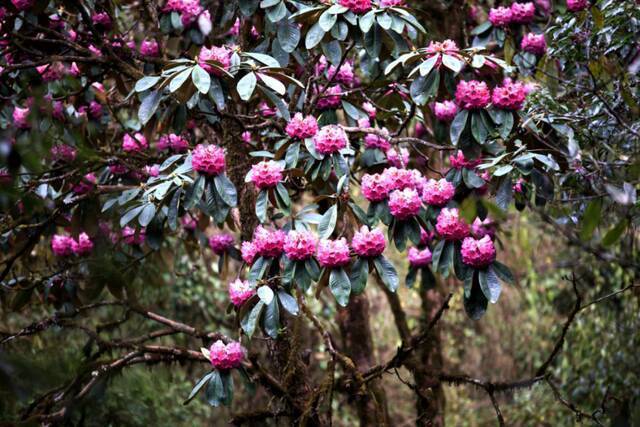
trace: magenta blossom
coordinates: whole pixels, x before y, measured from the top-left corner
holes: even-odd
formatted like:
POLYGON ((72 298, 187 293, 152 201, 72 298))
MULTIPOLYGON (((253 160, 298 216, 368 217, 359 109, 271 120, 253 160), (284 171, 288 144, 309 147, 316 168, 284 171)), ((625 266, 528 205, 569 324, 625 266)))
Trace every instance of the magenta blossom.
POLYGON ((489 10, 489 20, 493 26, 498 27, 505 27, 509 25, 512 21, 512 10, 507 7, 499 7, 497 8, 493 8, 489 10))
POLYGON ((366 174, 362 176, 361 185, 361 189, 364 197, 371 202, 377 202, 386 199, 390 191, 389 182, 382 174, 366 174))
POLYGON ((146 139, 144 135, 140 133, 136 133, 133 138, 130 134, 125 134, 123 138, 123 142, 122 147, 124 152, 138 152, 149 147, 146 139))
POLYGON ((208 145, 198 144, 192 152, 192 165, 194 170, 202 174, 210 176, 216 176, 224 172, 226 167, 224 150, 216 145, 208 145))
POLYGON ((350 261, 350 252, 349 247, 345 238, 333 240, 326 239, 320 240, 317 250, 317 257, 321 266, 329 268, 338 268, 347 265, 350 261))
POLYGON ((492 240, 496 232, 495 223, 488 217, 483 220, 477 217, 472 224, 471 228, 471 232, 472 236, 478 239, 488 235, 492 240))
POLYGON ((274 187, 283 180, 283 165, 277 161, 269 160, 267 161, 263 161, 252 166, 250 173, 250 180, 254 183, 257 188, 261 189, 272 188, 274 187))
POLYGON ((363 110, 365 111, 370 119, 375 119, 377 114, 377 110, 375 106, 369 102, 364 102, 362 105, 363 110))
POLYGON ((404 0, 380 0, 379 4, 381 8, 387 7, 402 6, 404 5, 404 0))
POLYGON ((140 54, 144 56, 151 57, 155 57, 159 56, 160 51, 158 41, 146 39, 141 42, 140 49, 140 54))
POLYGON ((567 0, 567 10, 571 12, 578 12, 587 9, 589 6, 589 1, 587 0, 567 0))
POLYGON ((223 234, 217 234, 210 236, 208 242, 210 247, 215 254, 220 255, 224 254, 228 250, 233 246, 235 240, 233 236, 229 234, 225 233, 223 234))
POLYGON ((443 178, 439 180, 430 179, 425 185, 423 191, 423 199, 427 204, 438 207, 445 206, 453 197, 455 193, 455 186, 450 182, 443 178))
POLYGON ((30 129, 30 124, 28 120, 28 117, 30 113, 30 108, 28 107, 25 108, 15 107, 12 114, 13 122, 16 128, 21 129, 30 129))
POLYGON ((461 248, 462 261, 466 264, 476 268, 483 268, 493 263, 496 257, 496 251, 493 242, 490 237, 487 235, 480 239, 476 239, 472 237, 467 237, 463 240, 461 248))
POLYGON ((257 256, 257 250, 256 246, 253 242, 249 241, 244 241, 246 242, 242 242, 241 249, 241 254, 242 258, 247 265, 252 265, 255 260, 257 256))
POLYGON ((353 12, 357 14, 365 13, 370 10, 372 6, 371 4, 371 0, 339 0, 339 4, 347 8, 353 12))
POLYGON ((519 82, 512 82, 512 80, 507 78, 504 81, 502 86, 494 88, 492 96, 492 101, 494 106, 501 109, 516 111, 522 109, 526 96, 526 91, 524 85, 519 82))
POLYGON ((532 22, 534 18, 535 12, 535 5, 531 2, 524 3, 520 3, 514 2, 511 6, 511 10, 512 14, 511 21, 512 23, 521 24, 527 24, 532 22))
POLYGON ((546 43, 544 35, 545 34, 526 33, 521 42, 521 49, 526 52, 532 53, 538 55, 543 55, 546 50, 546 43))
POLYGON ((301 113, 296 113, 292 119, 288 124, 286 128, 286 132, 291 138, 304 139, 313 137, 318 131, 318 126, 315 117, 311 116, 304 117, 301 113))
POLYGON ((122 239, 125 244, 132 245, 140 245, 144 243, 146 239, 146 230, 143 228, 139 230, 136 235, 136 229, 131 227, 127 226, 122 230, 122 239))
POLYGON ((436 229, 440 236, 447 240, 460 240, 469 235, 470 229, 468 224, 464 222, 464 220, 459 217, 459 210, 456 208, 443 208, 437 218, 436 229))
POLYGON ((259 225, 254 231, 253 240, 257 254, 262 257, 274 258, 280 256, 284 249, 285 238, 286 236, 282 230, 269 230, 259 225))
POLYGON ((34 3, 34 0, 11 0, 11 2, 15 8, 19 11, 24 11, 32 7, 34 3))
POLYGON ((99 25, 107 29, 111 28, 111 19, 107 13, 105 12, 100 12, 92 15, 92 21, 94 25, 99 25))
POLYGON ((93 173, 89 173, 84 175, 80 182, 73 187, 73 192, 79 195, 86 194, 94 189, 97 182, 97 177, 93 173))
POLYGON ((253 296, 256 292, 254 287, 248 281, 244 280, 237 279, 229 284, 228 290, 230 299, 233 305, 237 307, 242 305, 253 296))
POLYGON ((485 108, 489 103, 491 98, 490 91, 486 83, 473 80, 467 81, 461 80, 457 86, 455 96, 456 102, 460 108, 471 110, 485 108))
POLYGON ((407 188, 413 189, 421 191, 425 184, 424 178, 418 170, 410 169, 402 169, 394 167, 391 167, 384 170, 382 174, 383 178, 387 181, 387 185, 390 190, 401 190, 407 188))
POLYGON ((353 64, 349 61, 345 61, 337 71, 335 66, 331 65, 328 70, 327 74, 329 79, 331 79, 337 83, 342 84, 348 87, 353 87, 357 79, 354 73, 353 68, 353 64))
POLYGON ((433 109, 434 113, 437 120, 445 122, 449 122, 454 119, 458 111, 457 106, 454 102, 449 100, 446 100, 442 102, 435 102, 433 109))
POLYGON ((432 254, 428 247, 421 250, 413 247, 408 250, 408 258, 409 262, 412 267, 423 267, 427 266, 431 263, 432 259, 432 254))
POLYGON ((450 165, 451 167, 459 170, 465 168, 472 169, 479 165, 483 161, 480 159, 468 160, 462 151, 458 150, 456 154, 449 156, 450 165))
POLYGON ((385 152, 391 148, 391 145, 389 141, 389 133, 387 129, 383 127, 382 132, 384 136, 373 134, 369 134, 365 135, 364 140, 364 144, 366 148, 371 149, 379 149, 385 152))
POLYGON ((351 244, 354 251, 358 256, 365 258, 370 258, 380 256, 384 251, 386 247, 386 243, 383 232, 378 229, 370 230, 369 227, 363 225, 358 232, 356 231, 352 240, 351 244))
POLYGON ((403 190, 396 190, 390 193, 389 200, 389 210, 392 215, 399 220, 405 220, 418 214, 422 205, 420 197, 415 189, 406 188, 403 190))
POLYGON ((51 242, 51 247, 54 255, 59 257, 68 256, 73 254, 73 247, 74 241, 71 237, 63 235, 53 235, 51 242))
POLYGON ((159 150, 170 150, 177 153, 181 153, 187 151, 189 146, 188 141, 184 138, 178 135, 171 133, 173 134, 162 135, 156 143, 156 148, 159 150))
POLYGON ((204 70, 212 74, 220 76, 224 73, 210 64, 206 61, 212 61, 218 66, 225 70, 228 70, 231 64, 231 58, 233 51, 223 46, 223 47, 212 46, 211 48, 202 47, 198 56, 198 63, 204 70))
POLYGON ((232 342, 226 345, 220 340, 219 340, 212 344, 209 350, 209 355, 212 366, 216 369, 221 370, 227 370, 237 368, 241 366, 245 356, 245 352, 242 346, 237 342, 232 342))
POLYGON ((328 125, 321 128, 313 138, 315 148, 318 153, 326 155, 336 153, 348 146, 349 140, 347 134, 341 126, 337 125, 328 125))
POLYGON ((69 163, 74 161, 78 152, 75 148, 65 144, 61 144, 59 145, 54 145, 50 150, 53 160, 57 162, 65 163, 69 163))
POLYGON ((316 251, 317 239, 313 233, 305 231, 299 231, 291 230, 287 235, 284 244, 284 251, 288 258, 295 261, 302 261, 311 258, 316 251))
POLYGON ((320 94, 316 104, 316 107, 320 110, 335 109, 341 106, 341 95, 343 91, 341 85, 335 85, 328 88, 325 92, 320 94))
POLYGON ((94 245, 87 233, 83 232, 79 235, 77 240, 72 240, 72 249, 73 253, 79 256, 87 255, 92 252, 94 245))

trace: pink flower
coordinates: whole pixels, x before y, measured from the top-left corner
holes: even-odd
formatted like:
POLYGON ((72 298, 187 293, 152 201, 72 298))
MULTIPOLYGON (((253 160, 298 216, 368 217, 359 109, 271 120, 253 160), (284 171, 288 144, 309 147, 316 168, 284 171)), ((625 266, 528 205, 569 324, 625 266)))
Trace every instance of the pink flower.
POLYGON ((377 202, 386 199, 390 191, 389 181, 381 174, 366 174, 362 176, 361 185, 361 189, 364 197, 371 202, 377 202))
POLYGON ((436 228, 437 231, 440 236, 447 240, 460 240, 469 235, 469 225, 465 223, 463 219, 459 218, 459 210, 456 208, 443 208, 440 213, 437 219, 436 228))
POLYGON ((58 62, 47 64, 41 66, 35 67, 44 82, 49 82, 56 81, 62 78, 65 72, 65 66, 58 62))
POLYGON ((286 236, 282 230, 269 230, 259 225, 254 231, 253 240, 253 244, 254 244, 258 255, 262 257, 273 258, 280 256, 284 249, 285 238, 286 236))
POLYGON ((490 237, 487 235, 478 240, 472 237, 468 237, 464 238, 461 248, 462 261, 466 264, 476 268, 483 268, 492 263, 496 257, 496 251, 493 242, 490 237))
POLYGON ((78 184, 73 187, 73 192, 79 195, 85 194, 93 190, 96 184, 97 180, 95 174, 89 173, 84 176, 78 184))
POLYGON ((369 227, 363 225, 358 232, 356 231, 352 240, 351 244, 354 251, 358 256, 366 258, 376 257, 382 254, 386 247, 386 243, 383 232, 378 229, 370 230, 369 227))
POLYGON ((92 118, 98 120, 102 117, 103 113, 103 109, 101 104, 96 101, 91 101, 91 102, 88 109, 90 114, 92 118))
POLYGON ((64 103, 61 101, 57 100, 53 102, 52 107, 52 117, 58 120, 63 121, 65 117, 64 112, 64 103))
POLYGON ((377 114, 377 110, 375 106, 369 102, 364 102, 362 105, 363 110, 367 113, 369 118, 373 120, 374 119, 375 119, 377 114))
POLYGON ((314 145, 317 152, 321 154, 333 154, 347 147, 349 141, 346 133, 340 125, 328 125, 321 128, 313 138, 314 145))
POLYGON ((256 258, 257 254, 257 249, 253 242, 246 241, 241 244, 241 254, 242 258, 248 265, 252 265, 256 258))
POLYGON ((181 153, 187 151, 189 145, 188 141, 184 138, 178 135, 171 133, 173 134, 162 135, 158 140, 155 147, 159 150, 170 150, 177 153, 181 153))
POLYGON ((258 111, 264 118, 272 117, 276 116, 276 109, 269 106, 269 105, 266 101, 262 101, 258 106, 258 111))
POLYGON ((30 107, 25 108, 15 107, 12 116, 15 127, 19 129, 30 129, 30 124, 28 120, 28 117, 30 113, 30 107))
POLYGON ((237 342, 232 342, 226 345, 220 340, 219 340, 212 344, 209 350, 209 354, 211 363, 214 368, 220 370, 227 370, 237 368, 241 366, 245 356, 245 352, 242 346, 237 342))
POLYGON ((371 0, 339 0, 339 4, 349 9, 353 12, 357 14, 365 13, 371 9, 371 0))
POLYGON ((192 156, 192 165, 194 170, 204 175, 215 176, 224 172, 226 167, 225 160, 225 154, 223 149, 215 145, 208 145, 198 144, 193 151, 192 156))
POLYGON ((414 189, 406 188, 403 190, 396 190, 390 193, 388 205, 391 215, 392 215, 399 220, 405 220, 418 214, 420 210, 422 203, 417 191, 414 189))
POLYGON ((284 251, 288 258, 295 261, 300 261, 308 259, 312 257, 316 250, 317 243, 317 239, 313 233, 304 231, 299 231, 291 230, 287 235, 284 244, 284 251))
POLYGON ((404 0, 380 0, 380 2, 379 4, 381 8, 387 7, 402 6, 404 5, 404 0))
POLYGON ((208 63, 206 61, 211 61, 225 70, 228 70, 231 64, 231 58, 233 51, 223 46, 223 47, 212 46, 210 49, 202 47, 198 56, 198 63, 203 69, 212 74, 219 76, 224 75, 221 71, 208 63))
POLYGON ((537 7, 542 13, 542 14, 546 16, 547 15, 551 12, 551 5, 550 0, 534 0, 534 2, 537 7))
POLYGON ((449 156, 450 165, 451 167, 459 170, 463 168, 473 169, 483 161, 481 159, 469 160, 466 159, 463 152, 459 149, 456 154, 449 156))
POLYGON ((72 249, 73 253, 79 256, 88 255, 93 250, 94 244, 86 233, 84 231, 79 235, 77 240, 71 240, 72 249))
POLYGON ((341 106, 341 101, 342 87, 339 85, 335 85, 330 87, 323 93, 319 94, 319 97, 315 106, 320 110, 335 109, 341 106))
POLYGON ((321 266, 329 268, 338 268, 347 265, 350 261, 350 252, 349 247, 345 238, 333 240, 327 239, 320 240, 317 251, 317 257, 321 266))
POLYGON ((139 245, 143 244, 146 239, 146 231, 144 228, 140 229, 136 236, 136 229, 126 226, 121 232, 122 238, 125 243, 129 245, 139 245))
POLYGON ((28 9, 32 7, 34 3, 34 0, 11 0, 11 2, 15 8, 19 11, 23 11, 28 9))
POLYGON ((382 136, 374 134, 369 134, 365 135, 364 140, 364 144, 366 148, 371 149, 379 149, 385 152, 391 148, 391 145, 389 141, 389 133, 387 129, 383 127, 382 131, 385 136, 382 136))
POLYGON ((567 0, 567 10, 571 12, 578 12, 588 8, 589 6, 589 1, 587 0, 567 0))
POLYGON ((423 191, 423 200, 430 205, 440 207, 446 205, 453 197, 455 193, 455 186, 444 178, 437 181, 433 179, 428 180, 423 191))
POLYGON ((431 263, 432 259, 432 254, 428 247, 421 250, 413 247, 408 250, 408 258, 409 262, 412 267, 423 267, 427 266, 431 263))
POLYGON ((228 290, 230 299, 233 305, 237 307, 242 305, 253 296, 256 292, 254 288, 248 281, 244 280, 237 279, 229 284, 228 290))
POLYGON ((250 179, 258 189, 273 188, 284 179, 282 174, 283 168, 281 163, 277 161, 270 160, 268 161, 263 161, 252 166, 250 173, 250 179))
POLYGON ((390 190, 401 190, 407 188, 418 190, 422 190, 424 183, 424 179, 419 171, 411 169, 400 169, 395 167, 391 167, 384 170, 382 174, 384 179, 387 181, 387 185, 390 190))
POLYGON ((232 235, 224 233, 226 234, 217 234, 210 236, 208 242, 210 247, 215 254, 221 255, 234 245, 234 238, 232 235))
POLYGON ((426 129, 423 123, 418 121, 415 126, 415 137, 418 138, 422 138, 426 133, 426 129))
POLYGON ((331 65, 328 70, 327 74, 329 79, 333 79, 337 83, 339 83, 349 87, 353 86, 356 80, 356 77, 353 70, 353 66, 351 62, 345 61, 336 72, 336 66, 331 65))
POLYGON ((311 116, 303 117, 302 113, 296 113, 292 119, 286 127, 286 131, 288 135, 292 138, 304 139, 313 137, 318 131, 318 126, 315 117, 311 116))
POLYGON ((196 219, 190 216, 191 215, 185 215, 187 216, 183 216, 180 220, 180 222, 182 226, 185 230, 192 231, 196 229, 198 224, 196 219))
POLYGON ((395 148, 391 147, 385 153, 387 160, 389 164, 395 167, 402 168, 406 167, 409 161, 409 151, 405 147, 395 148))
POLYGON ((253 138, 251 132, 247 131, 244 131, 241 136, 242 141, 247 144, 251 144, 253 142, 253 138))
POLYGON ((117 164, 113 164, 108 167, 110 172, 115 175, 123 175, 128 174, 129 170, 125 165, 118 163, 117 164))
POLYGON ((521 49, 526 52, 532 53, 538 55, 543 55, 546 50, 546 43, 544 35, 545 34, 526 33, 521 42, 521 49))
POLYGON ((442 102, 436 102, 433 109, 436 119, 445 122, 449 122, 453 120, 458 112, 456 104, 452 101, 446 100, 442 102))
POLYGON ((111 19, 107 13, 105 12, 99 12, 101 13, 96 13, 91 16, 93 24, 98 26, 102 26, 108 30, 111 26, 111 19))
POLYGON ((155 177, 159 176, 160 172, 159 167, 159 165, 155 164, 151 166, 147 165, 145 166, 144 171, 148 176, 155 177))
POLYGON ((493 8, 489 10, 489 20, 493 26, 498 27, 505 27, 509 25, 512 21, 512 10, 507 7, 499 7, 497 8, 493 8))
POLYGON ((76 63, 77 62, 72 62, 72 63, 69 69, 69 74, 75 77, 79 77, 81 74, 81 72, 79 68, 76 63))
POLYGON ((511 21, 512 23, 525 24, 531 23, 533 21, 535 13, 535 7, 532 2, 520 3, 514 2, 511 6, 512 17, 511 21))
POLYGON ((51 154, 54 161, 58 162, 69 163, 74 161, 76 157, 77 153, 76 149, 68 145, 64 144, 54 145, 51 149, 51 154))
POLYGON ((51 242, 51 247, 54 255, 59 257, 68 256, 73 254, 73 245, 74 241, 71 237, 63 235, 53 235, 51 242))
POLYGON ((421 232, 420 245, 423 246, 427 245, 435 236, 435 235, 434 231, 428 231, 423 228, 421 228, 421 232))
POLYGON ((138 152, 149 147, 146 139, 142 133, 136 133, 133 137, 126 133, 123 138, 123 142, 122 147, 125 152, 138 152))
POLYGON ((495 234, 495 225, 493 221, 488 217, 483 220, 477 217, 472 224, 471 228, 471 232, 472 236, 478 239, 488 235, 491 238, 493 238, 495 234))
POLYGON ((526 96, 526 91, 524 85, 519 82, 512 82, 511 79, 505 79, 502 86, 494 88, 492 98, 493 105, 498 108, 505 110, 512 110, 516 111, 522 109, 526 96))
POLYGON ((160 51, 158 41, 146 39, 141 42, 140 49, 140 54, 144 56, 151 57, 155 57, 159 56, 160 51))
POLYGON ((473 80, 469 81, 461 80, 457 86, 455 96, 456 102, 461 108, 469 110, 486 108, 485 107, 489 104, 491 97, 489 89, 486 83, 473 80))
MULTIPOLYGON (((427 54, 431 56, 442 54, 446 54, 457 58, 462 59, 459 53, 459 49, 457 45, 454 41, 448 39, 442 42, 431 41, 429 45, 425 49, 427 54)), ((436 67, 440 67, 443 57, 439 56, 435 65, 436 67)))

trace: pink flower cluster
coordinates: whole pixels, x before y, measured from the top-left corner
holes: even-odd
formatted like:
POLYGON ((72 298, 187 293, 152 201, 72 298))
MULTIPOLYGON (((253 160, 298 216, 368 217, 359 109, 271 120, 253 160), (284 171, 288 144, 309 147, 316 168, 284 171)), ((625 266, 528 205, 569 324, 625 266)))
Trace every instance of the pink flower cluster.
POLYGON ((144 135, 140 133, 136 133, 133 137, 129 134, 125 134, 123 138, 122 149, 126 152, 139 152, 149 147, 146 139, 144 135))
POLYGON ((408 164, 409 158, 409 154, 408 150, 404 147, 397 148, 391 147, 385 153, 387 158, 387 162, 394 167, 403 168, 408 164))
POLYGON ((15 107, 12 115, 14 126, 19 129, 30 129, 30 124, 28 120, 28 117, 30 113, 30 107, 23 108, 19 107, 15 107))
POLYGON ((229 284, 228 290, 230 299, 234 306, 240 306, 252 297, 256 293, 255 289, 248 281, 244 280, 237 279, 229 284))
POLYGON ((589 1, 587 0, 567 0, 567 9, 571 12, 578 12, 588 8, 589 6, 589 1))
POLYGON ((257 164, 253 165, 250 174, 251 180, 258 189, 272 188, 282 181, 283 177, 283 165, 277 161, 270 160, 268 161, 263 161, 257 164))
POLYGON ((489 104, 491 97, 490 91, 486 83, 473 80, 469 81, 461 80, 457 86, 455 96, 456 102, 461 108, 469 110, 486 108, 485 107, 489 104))
POLYGON ((470 231, 469 226, 464 220, 459 217, 459 210, 456 208, 443 208, 440 213, 437 219, 436 228, 437 231, 440 236, 447 240, 460 240, 468 236, 470 231))
POLYGON ((93 173, 89 173, 84 175, 80 182, 73 187, 73 192, 79 195, 85 194, 93 190, 97 182, 97 177, 93 173))
POLYGON ((181 136, 171 133, 173 134, 162 135, 156 143, 156 148, 159 150, 170 150, 177 153, 181 153, 187 151, 189 144, 187 140, 181 136))
POLYGON ((240 367, 245 356, 245 352, 242 346, 237 342, 232 342, 226 345, 220 340, 219 340, 212 344, 209 350, 209 354, 211 363, 214 368, 220 370, 228 370, 240 367))
POLYGON ((94 13, 91 18, 94 25, 99 25, 107 29, 111 28, 111 19, 109 15, 105 12, 101 12, 97 13, 94 13))
POLYGON ((329 68, 327 73, 329 78, 336 82, 344 85, 350 87, 355 84, 357 79, 354 72, 353 68, 353 64, 349 61, 345 61, 340 67, 340 68, 336 70, 336 67, 332 65, 329 68))
POLYGON ((305 231, 297 231, 293 230, 288 233, 284 242, 284 251, 288 258, 294 261, 302 261, 311 258, 316 251, 317 239, 313 233, 305 231))
POLYGON ((442 102, 435 102, 433 109, 434 113, 437 120, 445 122, 449 122, 454 119, 458 111, 457 106, 454 102, 449 100, 446 100, 442 102))
POLYGON ((62 78, 66 70, 63 64, 59 62, 53 62, 55 63, 46 64, 41 66, 35 67, 44 82, 49 82, 56 81, 62 78))
POLYGON ((347 147, 349 140, 347 134, 341 126, 337 125, 328 125, 321 128, 313 138, 314 145, 317 152, 321 154, 333 154, 347 147))
POLYGON ((387 129, 383 127, 382 132, 387 136, 382 136, 374 134, 369 134, 365 135, 364 140, 364 144, 366 148, 371 149, 379 149, 386 152, 391 146, 389 139, 389 133, 387 129))
MULTIPOLYGON (((431 41, 424 51, 431 56, 438 54, 445 54, 461 59, 458 46, 454 41, 448 39, 442 42, 431 41)), ((442 57, 439 56, 435 66, 439 68, 442 62, 442 57)))
POLYGON ((139 51, 141 55, 149 57, 155 57, 159 56, 160 51, 158 42, 155 40, 144 39, 141 43, 139 51))
POLYGON ((526 33, 521 42, 521 49, 526 52, 532 53, 538 55, 543 55, 546 50, 546 43, 544 35, 545 34, 526 33))
POLYGON ((15 8, 19 11, 24 11, 32 7, 34 3, 34 0, 11 0, 11 2, 15 8))
POLYGON ((439 180, 430 179, 426 183, 423 190, 423 199, 427 204, 438 207, 446 205, 453 197, 455 193, 455 186, 450 182, 443 178, 439 180))
POLYGON ((143 228, 136 232, 136 229, 131 227, 127 226, 122 230, 122 239, 125 244, 130 245, 141 245, 145 242, 146 238, 146 230, 143 228))
POLYGON ((513 2, 511 7, 499 7, 490 9, 489 14, 489 20, 493 26, 500 27, 505 27, 511 24, 527 24, 533 21, 535 14, 535 6, 532 2, 522 3, 513 2))
POLYGON ((339 0, 339 4, 347 8, 353 12, 357 14, 365 13, 371 9, 371 0, 339 0))
POLYGON ((482 161, 481 159, 467 160, 464 154, 461 150, 458 150, 456 154, 449 156, 450 165, 451 167, 459 170, 465 168, 472 169, 479 165, 482 161))
POLYGON ((174 11, 180 13, 183 26, 187 27, 196 21, 199 16, 203 16, 210 21, 209 11, 202 8, 199 0, 168 0, 163 10, 165 12, 170 12, 174 11))
POLYGON ((316 107, 320 110, 335 109, 341 106, 341 95, 343 91, 341 85, 335 85, 328 88, 325 92, 320 94, 316 104, 316 107))
POLYGON ((338 268, 347 265, 350 261, 350 252, 349 247, 345 238, 335 240, 325 239, 319 241, 317 252, 317 257, 321 266, 329 268, 338 268))
POLYGON ((203 174, 211 176, 215 176, 224 172, 226 167, 225 160, 225 154, 222 148, 215 145, 208 145, 198 144, 193 151, 192 156, 192 165, 194 170, 203 174))
POLYGON ((483 220, 476 218, 472 224, 471 229, 471 234, 477 239, 481 238, 485 236, 489 236, 490 238, 494 237, 496 231, 494 222, 488 217, 483 220))
POLYGON ((476 239, 472 237, 468 237, 464 238, 461 248, 462 261, 466 264, 476 268, 483 268, 492 263, 496 257, 496 251, 493 242, 490 237, 487 235, 480 239, 476 239))
POLYGON ((76 240, 69 236, 61 235, 53 235, 51 242, 51 247, 54 254, 59 257, 68 256, 74 254, 81 256, 89 254, 93 249, 94 244, 86 233, 84 232, 79 235, 77 240, 76 240))
POLYGON ((378 229, 371 230, 366 226, 362 226, 354 235, 351 245, 355 253, 361 257, 368 258, 376 257, 382 254, 386 247, 386 243, 383 232, 378 229))
POLYGON ((54 145, 51 149, 51 154, 54 161, 58 162, 69 163, 74 161, 77 155, 77 151, 74 147, 64 144, 54 145))
POLYGON ((371 202, 378 202, 387 198, 389 193, 389 187, 388 182, 382 174, 366 174, 362 176, 361 185, 361 189, 364 197, 371 202))
POLYGON ((209 237, 208 242, 210 247, 215 254, 220 255, 224 253, 233 246, 235 240, 233 236, 227 233, 222 234, 216 234, 209 237))
POLYGON ((233 51, 223 46, 223 47, 212 46, 210 49, 203 46, 198 56, 198 63, 205 71, 218 76, 222 75, 222 72, 206 62, 207 61, 212 61, 222 68, 226 70, 231 66, 231 58, 233 51))
POLYGON ((286 234, 281 230, 269 230, 261 226, 259 226, 255 229, 252 241, 242 243, 241 252, 243 260, 250 265, 255 261, 256 257, 274 258, 280 256, 284 249, 286 234))
POLYGON ((386 180, 389 191, 400 190, 408 188, 417 190, 421 192, 426 181, 422 175, 418 170, 410 169, 404 169, 393 167, 389 167, 382 172, 383 178, 386 180))
POLYGON ((362 105, 363 110, 366 112, 370 119, 375 119, 377 114, 377 110, 375 106, 369 102, 364 102, 362 105))
POLYGON ((427 266, 431 263, 432 259, 432 254, 428 247, 421 250, 413 247, 408 250, 408 258, 409 262, 412 267, 423 267, 427 266))
POLYGON ((399 220, 405 220, 418 214, 422 204, 419 194, 415 189, 410 188, 406 188, 402 190, 396 190, 390 193, 388 204, 390 213, 399 220))
POLYGON ((502 86, 495 87, 493 91, 492 98, 493 105, 498 108, 506 110, 511 110, 516 111, 522 109, 527 93, 524 85, 519 82, 512 82, 512 80, 507 78, 504 81, 502 86))
POLYGON ((292 119, 286 127, 286 132, 291 138, 304 139, 313 137, 318 131, 318 126, 315 117, 311 116, 304 117, 301 113, 296 113, 292 119))
POLYGON ((380 0, 379 4, 381 8, 388 7, 400 6, 404 5, 404 0, 380 0))

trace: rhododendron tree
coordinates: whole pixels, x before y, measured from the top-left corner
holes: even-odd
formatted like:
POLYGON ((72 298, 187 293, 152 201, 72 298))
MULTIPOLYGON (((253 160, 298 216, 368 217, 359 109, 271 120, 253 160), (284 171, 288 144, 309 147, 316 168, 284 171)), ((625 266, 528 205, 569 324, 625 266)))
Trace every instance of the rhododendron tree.
POLYGON ((13 312, 48 312, 47 317, 0 341, 38 334, 54 326, 85 332, 90 339, 83 350, 87 365, 55 390, 33 399, 21 418, 49 425, 77 421, 76 403, 134 364, 188 364, 187 376, 194 387, 182 390, 185 405, 202 395, 211 406, 244 407, 230 421, 263 424, 283 417, 289 425, 332 425, 336 402, 346 402, 339 416, 367 425, 395 425, 387 382, 394 381, 411 391, 417 425, 444 425, 444 386, 468 385, 485 391, 500 425, 506 425, 496 394, 547 383, 560 402, 580 417, 585 415, 561 397, 550 375, 572 321, 583 307, 574 276, 577 304, 548 355, 528 378, 493 383, 488 372, 454 373, 442 365, 442 319, 448 310, 466 315, 466 322, 481 322, 506 287, 517 281, 509 265, 522 262, 506 256, 514 216, 521 210, 558 228, 571 245, 597 258, 638 270, 637 258, 606 252, 637 225, 638 74, 640 59, 636 36, 606 47, 612 25, 638 36, 638 10, 631 3, 606 1, 526 2, 358 0, 299 1, 271 0, 157 0, 138 3, 13 0, 0 8, 0 85, 2 108, 0 112, 1 302, 13 312), (371 323, 380 304, 369 304, 379 294, 397 329, 398 340, 382 358, 376 347, 383 335, 371 323), (159 328, 139 332, 127 326, 133 316, 159 328), (587 131, 569 119, 597 120, 600 126, 587 131), (201 285, 206 290, 188 307, 180 304, 201 285), (95 321, 102 309, 110 310, 109 324, 95 321), (599 242, 593 237, 598 227, 609 229, 599 242), (624 105, 605 91, 620 91, 624 105), (419 298, 419 313, 405 308, 419 298))

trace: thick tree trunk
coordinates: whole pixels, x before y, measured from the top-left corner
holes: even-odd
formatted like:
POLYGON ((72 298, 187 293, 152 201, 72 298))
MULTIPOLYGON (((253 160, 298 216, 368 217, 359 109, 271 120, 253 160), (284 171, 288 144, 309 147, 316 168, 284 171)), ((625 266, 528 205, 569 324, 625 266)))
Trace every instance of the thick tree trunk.
MULTIPOLYGON (((360 371, 365 371, 376 364, 371 330, 369 322, 369 304, 366 294, 352 296, 347 307, 338 309, 337 319, 343 340, 343 352, 352 359, 360 371)), ((369 383, 370 392, 360 392, 354 397, 361 426, 389 426, 389 420, 385 393, 378 380, 369 383)))

